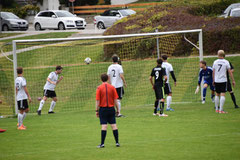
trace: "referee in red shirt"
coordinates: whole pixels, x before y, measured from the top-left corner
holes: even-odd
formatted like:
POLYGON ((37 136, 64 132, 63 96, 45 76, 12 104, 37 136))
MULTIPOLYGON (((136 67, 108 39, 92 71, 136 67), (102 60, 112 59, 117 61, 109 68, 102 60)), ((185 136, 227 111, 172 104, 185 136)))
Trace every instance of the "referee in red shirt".
POLYGON ((98 87, 96 93, 96 116, 100 118, 100 123, 102 127, 101 134, 101 144, 97 147, 100 148, 104 148, 104 143, 107 132, 107 124, 108 122, 111 126, 116 143, 116 147, 120 147, 120 145, 118 141, 118 128, 117 128, 115 115, 119 113, 119 107, 117 102, 118 96, 115 87, 106 82, 108 81, 108 75, 106 74, 102 74, 101 76, 102 84, 99 86, 98 87), (115 112, 114 106, 116 106, 116 110, 118 110, 115 112))

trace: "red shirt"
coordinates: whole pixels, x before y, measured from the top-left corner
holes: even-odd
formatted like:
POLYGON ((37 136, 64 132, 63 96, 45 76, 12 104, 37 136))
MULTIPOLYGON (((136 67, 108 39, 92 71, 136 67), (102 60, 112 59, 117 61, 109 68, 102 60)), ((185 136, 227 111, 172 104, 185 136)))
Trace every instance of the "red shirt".
POLYGON ((111 84, 104 82, 106 83, 103 83, 99 86, 98 87, 96 91, 96 100, 99 100, 100 102, 99 106, 102 107, 114 107, 114 100, 117 99, 118 99, 118 95, 114 86, 110 85, 111 84))

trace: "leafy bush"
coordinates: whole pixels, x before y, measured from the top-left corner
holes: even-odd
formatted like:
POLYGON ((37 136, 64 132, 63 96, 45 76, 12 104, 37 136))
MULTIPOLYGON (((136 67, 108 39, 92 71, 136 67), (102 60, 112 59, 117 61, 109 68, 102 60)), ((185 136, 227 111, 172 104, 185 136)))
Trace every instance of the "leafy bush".
POLYGON ((36 6, 30 5, 25 5, 25 6, 18 8, 19 7, 8 9, 3 9, 3 11, 10 12, 14 13, 15 14, 19 17, 21 18, 25 18, 29 13, 30 11, 34 11, 36 13, 40 11, 40 8, 36 6))

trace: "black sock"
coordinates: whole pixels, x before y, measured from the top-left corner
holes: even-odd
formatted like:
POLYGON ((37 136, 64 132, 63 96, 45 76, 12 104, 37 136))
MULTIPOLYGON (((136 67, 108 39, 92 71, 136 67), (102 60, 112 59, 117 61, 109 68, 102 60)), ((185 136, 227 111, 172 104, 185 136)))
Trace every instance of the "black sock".
POLYGON ((114 130, 113 129, 113 133, 116 143, 118 143, 118 129, 114 130))
POLYGON ((215 96, 215 94, 211 94, 211 98, 214 98, 215 96))
POLYGON ((156 114, 157 113, 158 101, 157 99, 155 102, 154 114, 155 113, 156 114))
POLYGON ((101 133, 101 145, 105 144, 104 143, 107 132, 106 130, 102 130, 101 133))
POLYGON ((230 93, 232 100, 235 106, 237 106, 236 101, 236 99, 234 93, 232 93, 234 92, 230 93))
POLYGON ((160 114, 163 114, 164 108, 164 102, 160 102, 160 114))

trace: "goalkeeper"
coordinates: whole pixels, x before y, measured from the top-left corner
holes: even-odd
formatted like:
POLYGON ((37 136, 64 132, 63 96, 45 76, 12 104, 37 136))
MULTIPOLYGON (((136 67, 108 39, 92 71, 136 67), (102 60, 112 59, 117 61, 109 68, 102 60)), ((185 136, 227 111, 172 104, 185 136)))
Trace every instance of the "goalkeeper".
POLYGON ((206 61, 200 61, 200 68, 201 68, 199 73, 199 77, 197 89, 196 89, 195 93, 196 95, 199 91, 199 88, 203 77, 204 79, 203 84, 204 82, 203 89, 203 95, 202 104, 206 103, 205 102, 206 94, 208 85, 209 87, 210 85, 210 88, 212 92, 211 91, 211 96, 212 102, 214 102, 215 92, 215 88, 212 84, 213 80, 212 73, 213 72, 212 68, 206 65, 206 61))

